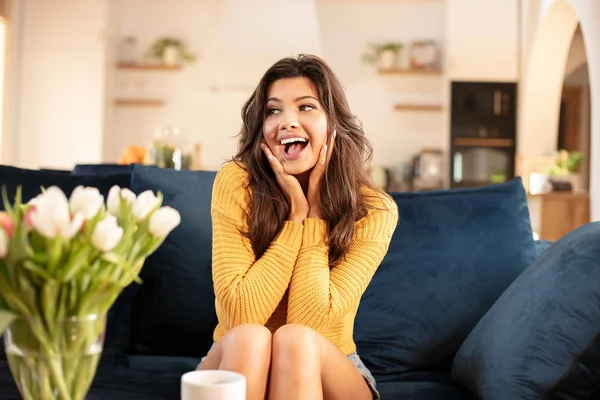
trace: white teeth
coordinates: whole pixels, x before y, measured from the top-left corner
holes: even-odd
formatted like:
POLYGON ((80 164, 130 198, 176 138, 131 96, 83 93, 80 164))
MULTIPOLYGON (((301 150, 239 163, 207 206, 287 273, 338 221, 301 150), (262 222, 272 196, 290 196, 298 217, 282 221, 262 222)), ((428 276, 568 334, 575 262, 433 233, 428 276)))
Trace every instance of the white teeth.
POLYGON ((294 138, 287 138, 282 140, 281 143, 283 145, 296 142, 300 142, 302 143, 307 142, 307 139, 306 139, 298 137, 294 138))

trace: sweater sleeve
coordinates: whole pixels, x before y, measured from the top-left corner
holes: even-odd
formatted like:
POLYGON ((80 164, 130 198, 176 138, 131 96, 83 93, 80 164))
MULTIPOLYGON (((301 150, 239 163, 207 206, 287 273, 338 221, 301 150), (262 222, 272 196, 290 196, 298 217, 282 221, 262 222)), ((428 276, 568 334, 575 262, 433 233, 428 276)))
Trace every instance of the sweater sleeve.
POLYGON ((257 260, 250 241, 244 233, 248 231, 250 193, 245 184, 247 177, 246 172, 234 164, 227 164, 218 173, 214 183, 211 210, 213 230, 213 239, 212 270, 217 312, 221 323, 230 328, 246 323, 265 324, 280 302, 289 285, 292 273, 301 244, 303 228, 302 224, 286 221, 281 230, 264 254, 257 260))
POLYGON ((386 253, 398 220, 397 206, 393 200, 384 198, 385 209, 373 209, 362 219, 356 223, 352 243, 344 259, 337 265, 330 269, 327 242, 328 228, 325 220, 309 218, 304 221, 303 241, 291 281, 288 302, 288 323, 302 324, 324 334, 350 311, 356 308, 363 294, 386 253))

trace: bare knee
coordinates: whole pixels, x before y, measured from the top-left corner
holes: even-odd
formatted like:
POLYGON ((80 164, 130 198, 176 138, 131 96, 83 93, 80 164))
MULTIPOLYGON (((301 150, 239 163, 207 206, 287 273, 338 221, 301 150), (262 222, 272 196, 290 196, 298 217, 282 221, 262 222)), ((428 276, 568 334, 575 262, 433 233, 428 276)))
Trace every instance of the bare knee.
POLYGON ((266 327, 256 324, 244 324, 233 328, 225 334, 221 340, 223 342, 224 348, 235 353, 246 352, 259 353, 270 352, 272 340, 272 334, 266 327))
POLYGON ((318 343, 316 339, 317 333, 306 326, 294 324, 287 324, 278 329, 273 336, 273 352, 286 358, 299 358, 316 355, 318 343))

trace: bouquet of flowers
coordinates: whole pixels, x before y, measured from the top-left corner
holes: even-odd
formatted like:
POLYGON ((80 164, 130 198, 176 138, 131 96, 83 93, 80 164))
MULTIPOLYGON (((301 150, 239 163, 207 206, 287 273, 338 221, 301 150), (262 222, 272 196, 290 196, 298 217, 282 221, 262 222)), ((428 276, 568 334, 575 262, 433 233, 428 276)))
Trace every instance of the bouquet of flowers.
POLYGON ((106 203, 97 188, 79 186, 68 199, 58 187, 50 187, 26 204, 22 203, 20 187, 12 205, 3 190, 4 212, 0 212, 0 334, 4 332, 5 350, 13 376, 24 399, 52 399, 75 400, 84 399, 95 374, 103 343, 106 313, 123 289, 134 281, 140 281, 138 276, 146 258, 158 248, 165 238, 180 222, 180 215, 174 208, 162 205, 162 195, 147 191, 137 196, 129 190, 115 186, 110 190, 106 203))

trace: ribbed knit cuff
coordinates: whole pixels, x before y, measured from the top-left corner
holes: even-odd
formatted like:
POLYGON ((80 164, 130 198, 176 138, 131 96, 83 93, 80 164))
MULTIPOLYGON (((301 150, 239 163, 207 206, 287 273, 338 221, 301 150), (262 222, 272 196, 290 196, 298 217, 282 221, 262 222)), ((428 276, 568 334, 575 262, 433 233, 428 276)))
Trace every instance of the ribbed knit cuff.
POLYGON ((328 225, 326 221, 322 219, 312 218, 308 218, 304 220, 304 227, 302 243, 305 245, 307 244, 312 245, 316 244, 321 245, 327 245, 328 229, 328 225))
POLYGON ((302 243, 303 225, 300 223, 292 221, 284 221, 283 227, 275 239, 275 242, 283 243, 285 245, 295 249, 299 249, 302 243))

